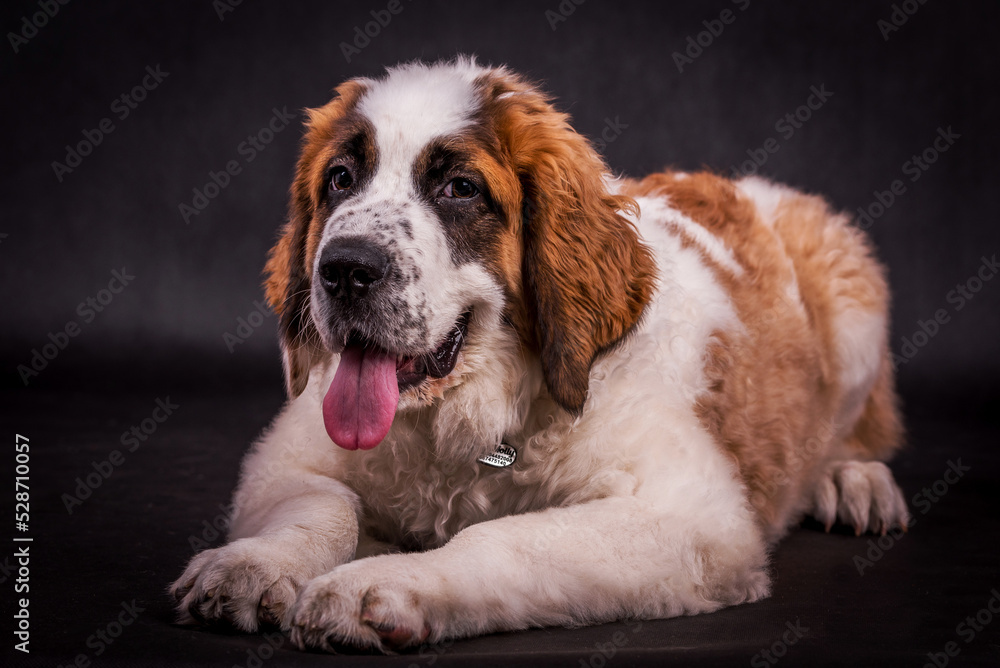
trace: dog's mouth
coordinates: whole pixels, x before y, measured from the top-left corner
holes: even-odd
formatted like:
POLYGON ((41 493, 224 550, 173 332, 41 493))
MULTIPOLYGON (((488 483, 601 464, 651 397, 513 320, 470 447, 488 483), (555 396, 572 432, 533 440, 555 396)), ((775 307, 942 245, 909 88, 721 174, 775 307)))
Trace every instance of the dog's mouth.
POLYGON ((323 417, 327 433, 336 444, 349 450, 374 448, 386 437, 393 420, 401 393, 420 384, 429 378, 444 378, 453 371, 467 337, 470 312, 466 311, 459 319, 440 345, 429 353, 416 356, 403 356, 388 351, 357 335, 348 337, 333 381, 323 401, 323 417))
POLYGON ((400 357, 397 362, 396 374, 400 393, 417 385, 427 378, 444 378, 452 372, 457 362, 458 355, 464 345, 467 335, 470 312, 466 311, 460 318, 439 347, 430 353, 414 357, 400 357))

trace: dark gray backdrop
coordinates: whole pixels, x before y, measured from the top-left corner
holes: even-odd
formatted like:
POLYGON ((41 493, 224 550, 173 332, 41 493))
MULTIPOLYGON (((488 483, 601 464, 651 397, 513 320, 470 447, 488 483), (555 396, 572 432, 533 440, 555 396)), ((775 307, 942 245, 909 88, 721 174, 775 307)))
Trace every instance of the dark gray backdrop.
MULTIPOLYGON (((101 665, 248 665, 262 638, 176 628, 164 589, 203 541, 217 545, 241 454, 274 414, 283 396, 273 318, 255 313, 264 256, 283 218, 304 107, 323 105, 336 83, 402 60, 474 53, 486 62, 505 63, 543 82, 583 133, 602 140, 610 167, 636 176, 668 165, 724 171, 772 148, 760 173, 827 197, 840 210, 874 209, 898 179, 896 199, 870 226, 895 292, 892 346, 913 358, 900 368, 912 447, 892 463, 919 525, 870 571, 858 572, 857 555, 871 555, 872 538, 836 528, 830 537, 813 523, 791 533, 773 555, 774 595, 766 601, 705 616, 649 622, 638 635, 627 625, 500 634, 383 660, 386 665, 595 665, 615 632, 627 634, 614 665, 707 665, 752 662, 799 618, 812 631, 789 652, 793 665, 923 662, 959 638, 962 661, 997 665, 997 621, 972 643, 955 635, 956 624, 992 599, 1000 532, 997 479, 999 277, 977 284, 982 257, 1000 253, 993 187, 997 180, 997 68, 1000 8, 996 3, 927 1, 634 3, 608 0, 438 3, 403 0, 387 25, 370 24, 390 1, 300 3, 245 0, 219 17, 219 1, 102 3, 34 0, 0 6, 0 92, 3 96, 0 267, 6 297, 0 309, 0 425, 31 438, 31 523, 31 578, 32 651, 15 665, 67 665, 81 653, 101 665), (98 655, 87 639, 115 619, 129 600, 145 610, 106 654, 98 655), (231 161, 241 169, 189 223, 178 210, 231 161), (914 183, 907 162, 933 145, 940 129, 960 135, 914 183), (125 461, 76 507, 65 503, 110 457, 122 447, 125 461), (813 87, 833 94, 790 135, 782 118, 808 102, 813 87), (926 499, 957 459, 970 470, 930 511, 926 499), (88 136, 101 141, 68 174, 52 167, 88 136), (33 351, 52 357, 25 388, 17 368, 32 363, 33 351), (367 28, 376 34, 348 63, 341 47, 367 28), (150 412, 164 398, 180 407, 167 425, 155 424, 150 412), (133 452, 120 437, 137 425, 152 436, 133 452), (687 51, 689 38, 707 44, 679 71, 673 54, 687 51), (135 277, 117 294, 107 290, 115 270, 135 277), (979 288, 970 301, 952 292, 960 284, 979 288), (244 141, 259 134, 271 141, 259 150, 244 141), (899 29, 882 34, 895 11, 899 29), (273 113, 294 115, 287 127, 273 113)), ((0 557, 0 612, 8 638, 15 622, 10 541, 0 557)), ((330 657, 294 653, 285 645, 270 665, 342 665, 330 657)), ((0 479, 12 481, 14 459, 0 457, 0 479)))
POLYGON ((247 337, 237 318, 260 322, 254 312, 264 257, 283 218, 304 107, 322 105, 338 82, 404 60, 476 53, 482 61, 506 64, 541 81, 591 138, 610 137, 603 151, 612 168, 636 176, 667 165, 728 171, 775 138, 760 174, 827 196, 836 207, 852 212, 872 206, 897 178, 906 188, 870 227, 894 286, 893 349, 913 356, 900 370, 904 386, 935 386, 972 378, 988 385, 996 375, 1000 280, 988 281, 960 310, 956 287, 975 277, 982 260, 1000 251, 993 188, 1000 174, 996 157, 998 6, 993 2, 856 2, 771 3, 721 0, 697 3, 571 1, 446 3, 399 0, 397 15, 386 12, 387 2, 241 3, 226 12, 224 2, 70 3, 48 18, 35 2, 6 3, 0 14, 7 39, 0 46, 5 113, 0 268, 8 297, 0 311, 0 355, 9 386, 24 387, 17 369, 53 339, 66 344, 26 389, 67 386, 82 389, 130 375, 130 382, 170 376, 195 383, 278 377, 273 316, 247 337), (178 210, 233 159, 242 170, 189 223, 178 210), (905 163, 949 129, 959 136, 915 182, 905 163), (781 119, 808 101, 812 87, 833 93, 792 135, 781 119), (100 293, 123 267, 136 278, 101 311, 78 305, 100 293), (258 150, 243 142, 267 126, 277 109, 295 117, 258 150), (102 139, 69 173, 52 166, 88 136, 102 139), (148 87, 125 119, 123 99, 145 80, 148 87), (913 335, 942 308, 944 324, 913 335), (68 340, 57 334, 75 321, 80 333, 68 340), (106 117, 115 129, 94 134, 106 117), (343 43, 364 46, 345 57, 343 43), (676 65, 685 50, 692 61, 676 65))

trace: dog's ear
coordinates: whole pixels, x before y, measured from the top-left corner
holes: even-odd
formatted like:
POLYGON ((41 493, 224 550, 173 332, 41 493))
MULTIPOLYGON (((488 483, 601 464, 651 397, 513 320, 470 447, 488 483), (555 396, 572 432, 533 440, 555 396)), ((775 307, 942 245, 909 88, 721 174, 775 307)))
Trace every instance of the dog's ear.
POLYGON ((306 130, 291 190, 288 219, 275 246, 270 251, 264 271, 266 297, 271 307, 280 316, 279 332, 287 392, 292 399, 302 393, 308 381, 310 369, 325 356, 310 311, 311 269, 322 230, 322 222, 317 215, 325 177, 325 166, 345 115, 366 89, 366 80, 357 79, 344 83, 336 89, 334 98, 324 107, 307 110, 306 130))
POLYGON ((283 356, 283 366, 288 396, 294 398, 301 394, 307 384, 309 372, 318 353, 312 349, 313 342, 319 340, 309 313, 310 281, 305 258, 308 221, 295 214, 296 204, 292 203, 293 214, 283 228, 280 238, 270 252, 265 267, 265 285, 266 297, 271 307, 279 316, 279 338, 283 356))
POLYGON ((606 166, 587 140, 570 127, 567 116, 554 110, 546 99, 530 88, 514 89, 512 93, 498 96, 505 104, 505 140, 511 143, 511 152, 524 193, 522 225, 523 245, 522 276, 525 306, 538 346, 546 383, 552 396, 567 410, 579 414, 586 401, 591 366, 599 355, 617 345, 638 322, 651 295, 655 279, 655 263, 648 249, 640 242, 635 226, 619 213, 637 209, 632 199, 608 193, 606 166))

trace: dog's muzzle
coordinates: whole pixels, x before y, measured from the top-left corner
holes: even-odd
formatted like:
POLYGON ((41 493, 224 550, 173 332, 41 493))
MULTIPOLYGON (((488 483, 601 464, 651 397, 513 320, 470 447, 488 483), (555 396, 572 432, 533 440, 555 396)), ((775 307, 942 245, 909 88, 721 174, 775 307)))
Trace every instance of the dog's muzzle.
POLYGON ((327 433, 337 445, 349 450, 373 448, 385 438, 393 421, 401 392, 421 384, 426 380, 443 378, 453 371, 466 340, 471 312, 464 312, 444 338, 428 351, 415 354, 391 343, 401 333, 393 330, 401 326, 391 315, 394 280, 392 261, 385 251, 363 238, 349 238, 330 243, 321 252, 316 272, 332 311, 327 333, 334 352, 340 352, 340 360, 333 380, 323 400, 323 418, 327 433))

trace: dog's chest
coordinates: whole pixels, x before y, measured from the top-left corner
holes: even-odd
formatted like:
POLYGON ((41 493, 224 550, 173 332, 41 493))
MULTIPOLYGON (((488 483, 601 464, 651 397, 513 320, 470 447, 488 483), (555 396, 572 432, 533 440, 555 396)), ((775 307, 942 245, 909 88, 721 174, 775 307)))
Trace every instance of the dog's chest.
MULTIPOLYGON (((426 549, 441 546, 466 526, 508 515, 529 512, 564 503, 581 492, 581 481, 564 478, 552 472, 566 466, 562 456, 542 453, 529 442, 511 438, 515 461, 508 466, 495 466, 481 462, 476 455, 444 457, 436 454, 429 444, 407 443, 384 444, 358 460, 346 480, 362 499, 364 528, 374 537, 410 549, 426 549)), ((504 463, 506 453, 499 453, 496 463, 504 463)))
POLYGON ((398 450, 367 461, 352 472, 349 483, 362 499, 365 527, 374 537, 412 549, 423 549, 439 546, 468 525, 509 514, 512 471, 489 468, 472 458, 465 462, 451 460, 435 461, 412 452, 402 453, 398 450))

